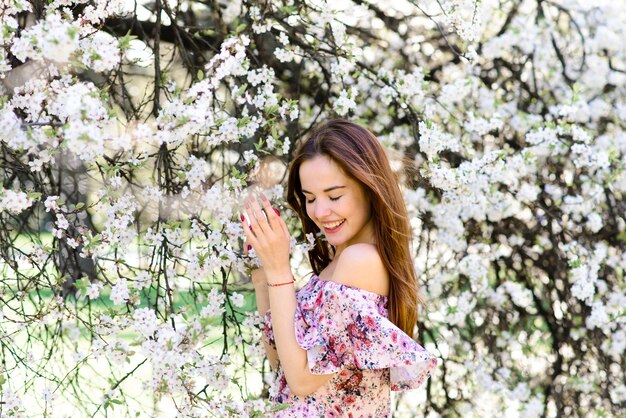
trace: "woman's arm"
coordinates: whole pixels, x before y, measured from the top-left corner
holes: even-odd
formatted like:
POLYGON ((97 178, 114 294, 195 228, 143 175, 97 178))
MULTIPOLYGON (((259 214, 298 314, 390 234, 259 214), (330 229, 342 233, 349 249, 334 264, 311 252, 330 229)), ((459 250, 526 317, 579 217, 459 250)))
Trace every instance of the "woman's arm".
MULTIPOLYGON (((266 276, 262 268, 260 269, 256 269, 252 271, 251 276, 255 291, 257 307, 259 313, 263 318, 270 306, 268 289, 266 276)), ((272 369, 277 370, 278 356, 277 351, 272 347, 263 339, 264 346, 268 360, 272 369)))
MULTIPOLYGON (((314 392, 334 375, 314 375, 309 370, 306 350, 302 349, 295 339, 294 324, 294 317, 296 306, 296 300, 293 285, 286 285, 277 287, 268 287, 269 299, 272 312, 272 324, 279 357, 290 389, 294 394, 302 396, 314 392)), ((338 259, 331 281, 344 284, 385 295, 388 293, 388 276, 381 259, 375 247, 369 244, 362 243, 351 245, 342 252, 338 259)), ((267 272, 268 280, 272 283, 279 283, 288 282, 292 272, 286 267, 275 272, 267 272)))
MULTIPOLYGON (((296 307, 296 297, 294 287, 291 283, 285 286, 271 287, 267 288, 269 303, 272 313, 272 326, 279 360, 290 390, 295 396, 304 396, 313 392, 330 379, 333 375, 315 375, 310 372, 307 363, 307 352, 299 346, 296 340, 294 318, 296 307)), ((292 277, 289 260, 290 248, 290 236, 287 226, 282 218, 273 210, 268 199, 261 193, 263 211, 259 206, 256 198, 247 198, 244 203, 246 213, 246 217, 241 216, 242 225, 247 239, 255 250, 265 271, 267 283, 275 284, 287 281, 292 277)))
MULTIPOLYGON (((305 396, 314 392, 334 376, 333 374, 323 375, 312 374, 309 369, 306 350, 302 349, 296 341, 294 318, 297 303, 293 284, 275 287, 267 287, 269 295, 269 302, 272 312, 272 324, 278 355, 291 393, 297 396, 305 396)), ((292 277, 290 269, 285 268, 282 272, 266 272, 271 283, 280 283, 289 281, 292 277)))

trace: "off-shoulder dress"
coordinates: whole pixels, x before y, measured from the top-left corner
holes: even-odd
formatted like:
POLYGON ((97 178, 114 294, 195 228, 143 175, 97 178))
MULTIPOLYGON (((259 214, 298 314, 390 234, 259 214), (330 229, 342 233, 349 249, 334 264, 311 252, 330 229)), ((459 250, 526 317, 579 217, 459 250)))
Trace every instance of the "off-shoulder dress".
MULTIPOLYGON (((322 279, 314 274, 307 284, 296 293, 297 305, 295 316, 295 331, 298 344, 307 351, 308 365, 312 374, 337 374, 312 394, 302 397, 291 394, 280 364, 277 374, 277 382, 270 399, 278 404, 289 404, 287 408, 276 413, 274 417, 387 417, 391 415, 390 392, 418 388, 425 382, 437 364, 437 359, 395 325, 388 320, 387 297, 361 289, 322 279)), ((276 347, 272 329, 271 310, 265 313, 264 338, 271 347, 276 347)))

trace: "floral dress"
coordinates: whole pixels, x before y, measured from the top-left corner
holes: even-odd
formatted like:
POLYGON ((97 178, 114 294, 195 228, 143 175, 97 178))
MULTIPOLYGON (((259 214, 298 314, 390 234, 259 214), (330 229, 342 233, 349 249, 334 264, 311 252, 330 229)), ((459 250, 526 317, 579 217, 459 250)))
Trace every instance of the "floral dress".
MULTIPOLYGON (((435 357, 388 320, 387 297, 361 289, 321 279, 314 274, 310 281, 296 293, 295 331, 298 344, 307 351, 308 366, 312 374, 336 374, 332 378, 310 395, 299 397, 290 393, 283 371, 279 366, 276 385, 271 394, 271 401, 290 406, 276 413, 274 417, 390 417, 390 389, 395 391, 418 388, 424 383, 437 363, 435 357)), ((271 313, 268 309, 265 315, 264 338, 271 347, 276 348, 271 321, 271 313)))

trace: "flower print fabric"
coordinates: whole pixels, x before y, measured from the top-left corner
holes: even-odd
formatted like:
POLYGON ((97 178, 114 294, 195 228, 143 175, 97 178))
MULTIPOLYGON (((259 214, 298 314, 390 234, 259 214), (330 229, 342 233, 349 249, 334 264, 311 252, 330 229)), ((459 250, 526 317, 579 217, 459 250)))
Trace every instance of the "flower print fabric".
MULTIPOLYGON (((388 319, 387 297, 358 288, 320 279, 314 274, 310 281, 296 293, 297 305, 295 316, 295 331, 298 344, 307 351, 309 370, 314 374, 337 374, 313 393, 302 398, 290 393, 283 371, 280 366, 277 375, 277 385, 271 399, 276 403, 289 404, 287 408, 276 413, 274 417, 390 417, 390 389, 394 391, 419 388, 426 380, 437 363, 436 358, 401 330, 388 319)), ((268 309, 265 318, 264 338, 270 346, 276 348, 271 323, 271 313, 268 309)))

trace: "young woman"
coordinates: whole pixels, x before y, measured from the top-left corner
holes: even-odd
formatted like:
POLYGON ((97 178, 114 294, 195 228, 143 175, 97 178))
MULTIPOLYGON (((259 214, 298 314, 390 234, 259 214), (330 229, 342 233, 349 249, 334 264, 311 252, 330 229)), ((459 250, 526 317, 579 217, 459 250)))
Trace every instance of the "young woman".
POLYGON ((266 352, 272 366, 278 372, 279 384, 272 400, 290 405, 275 415, 281 417, 390 416, 390 390, 414 389, 424 383, 437 363, 437 359, 411 338, 417 319, 418 292, 416 275, 409 250, 410 227, 402 195, 383 148, 375 136, 364 128, 345 120, 332 120, 316 130, 308 140, 300 145, 289 170, 287 201, 301 219, 305 234, 323 232, 326 241, 318 240, 308 255, 314 274, 306 285, 296 292, 289 262, 290 236, 286 224, 262 193, 260 204, 254 196, 244 202, 246 219, 242 219, 247 241, 255 250, 263 268, 252 273, 259 311, 267 320, 264 335, 266 352))

